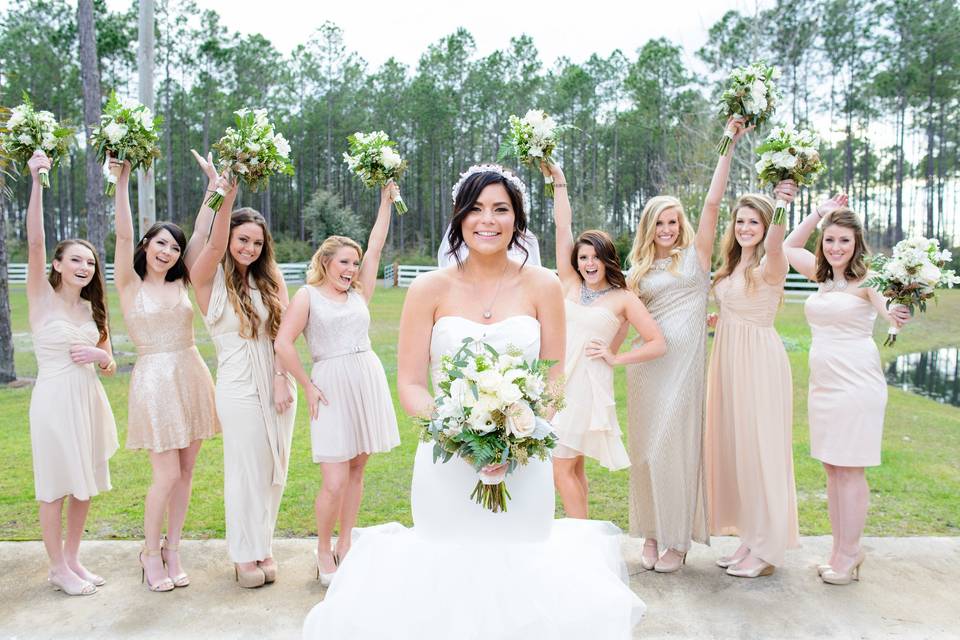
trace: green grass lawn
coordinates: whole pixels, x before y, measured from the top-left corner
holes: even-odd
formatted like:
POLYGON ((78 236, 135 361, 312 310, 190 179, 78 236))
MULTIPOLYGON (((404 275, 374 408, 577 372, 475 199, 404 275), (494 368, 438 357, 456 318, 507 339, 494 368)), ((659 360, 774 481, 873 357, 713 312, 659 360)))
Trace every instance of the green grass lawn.
MULTIPOLYGON (((960 410, 891 387, 883 442, 883 465, 867 471, 873 493, 867 535, 960 535, 960 410)), ((5 471, 0 478, 0 539, 39 539, 33 488, 28 415, 30 388, 0 389, 0 463, 5 471)), ((786 342, 793 372, 794 416, 794 452, 801 530, 804 535, 828 534, 823 470, 809 455, 806 406, 807 354, 810 337, 800 304, 787 303, 778 316, 777 327, 786 342)), ((114 489, 96 498, 87 524, 90 538, 141 538, 143 498, 150 480, 150 467, 145 452, 120 449, 110 462, 114 489)), ((365 497, 360 515, 360 526, 393 520, 410 525, 409 488, 417 431, 395 401, 403 445, 388 454, 374 455, 368 466, 365 497)), ((319 468, 311 462, 307 413, 301 396, 287 486, 277 528, 278 536, 307 536, 315 533, 312 503, 320 481, 319 468)), ((197 463, 193 499, 187 522, 188 537, 224 537, 221 440, 217 438, 205 443, 197 463)), ((960 291, 948 291, 927 315, 906 328, 895 348, 881 348, 884 360, 902 353, 960 344, 956 319, 960 313, 960 291)), ((405 291, 379 288, 372 304, 372 342, 386 369, 391 388, 395 391, 397 328, 405 291)), ((591 483, 590 516, 627 527, 628 471, 610 473, 590 461, 587 468, 591 483)), ((121 445, 125 443, 129 369, 135 359, 126 334, 115 293, 111 292, 112 323, 121 374, 103 381, 116 415, 121 445)), ((12 290, 18 375, 32 377, 37 369, 30 347, 24 290, 21 284, 12 290)), ((198 315, 196 325, 198 347, 212 369, 216 363, 213 347, 198 315)), ((622 367, 616 373, 616 392, 621 425, 626 425, 625 377, 622 367)), ((877 336, 880 341, 886 329, 878 325, 877 336)))

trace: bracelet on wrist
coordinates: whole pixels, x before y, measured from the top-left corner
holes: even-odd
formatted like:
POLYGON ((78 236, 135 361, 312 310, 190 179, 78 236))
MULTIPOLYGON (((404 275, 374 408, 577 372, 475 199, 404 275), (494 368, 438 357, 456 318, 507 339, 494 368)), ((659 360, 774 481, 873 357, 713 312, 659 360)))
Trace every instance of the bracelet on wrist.
POLYGON ((552 186, 554 186, 554 188, 566 188, 568 184, 564 183, 556 183, 552 186))

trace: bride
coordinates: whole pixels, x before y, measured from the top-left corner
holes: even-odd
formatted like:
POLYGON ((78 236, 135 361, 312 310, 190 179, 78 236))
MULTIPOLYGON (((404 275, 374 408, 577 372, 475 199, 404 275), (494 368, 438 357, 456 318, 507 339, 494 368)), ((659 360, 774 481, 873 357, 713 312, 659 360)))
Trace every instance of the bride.
MULTIPOLYGON (((434 463, 431 443, 420 443, 415 458, 411 495, 414 529, 392 523, 363 530, 341 563, 323 602, 313 607, 304 624, 304 638, 484 639, 575 638, 629 638, 646 607, 625 583, 626 573, 620 554, 619 530, 609 522, 553 519, 555 505, 551 462, 532 459, 506 478, 511 495, 507 512, 492 513, 471 500, 470 493, 477 480, 476 471, 460 458, 434 463)), ((470 252, 467 260, 417 278, 407 293, 400 325, 397 386, 403 408, 412 416, 429 417, 434 405, 426 378, 439 367, 441 356, 456 350, 467 337, 484 340, 500 351, 511 345, 520 348, 527 359, 557 360, 550 375, 562 375, 566 325, 560 283, 550 271, 508 259, 508 250, 515 247, 526 229, 527 201, 525 187, 517 177, 497 165, 477 165, 465 172, 454 188, 454 209, 448 239, 452 257, 464 243, 470 252)))

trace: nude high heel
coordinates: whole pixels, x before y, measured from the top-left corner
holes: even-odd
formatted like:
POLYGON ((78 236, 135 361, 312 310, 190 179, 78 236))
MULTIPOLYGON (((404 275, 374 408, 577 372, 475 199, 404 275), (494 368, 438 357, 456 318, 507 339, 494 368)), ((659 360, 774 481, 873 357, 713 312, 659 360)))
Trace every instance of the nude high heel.
POLYGON ((336 575, 336 571, 328 573, 324 573, 321 568, 319 560, 319 556, 316 550, 314 550, 316 569, 316 578, 323 587, 329 587, 336 575))
POLYGON ((242 588, 257 588, 265 585, 265 576, 263 570, 258 566, 252 569, 240 571, 238 563, 235 563, 235 579, 242 588))
POLYGON ((774 566, 765 562, 760 565, 752 569, 737 569, 733 566, 729 566, 726 570, 726 574, 734 577, 751 578, 756 578, 762 576, 768 576, 773 574, 775 570, 774 566))
POLYGON ((858 554, 857 559, 848 572, 838 572, 831 568, 826 570, 820 575, 824 583, 835 585, 847 585, 854 581, 859 581, 859 576, 860 568, 865 559, 865 553, 862 549, 858 554))
POLYGON ((659 559, 658 544, 649 544, 646 540, 643 545, 643 550, 640 563, 643 568, 648 571, 654 570, 656 564, 659 559), (648 559, 647 555, 644 553, 648 548, 652 548, 654 552, 652 560, 648 559))
POLYGON ((678 550, 670 549, 659 558, 654 567, 654 570, 659 573, 668 573, 677 572, 685 563, 687 552, 680 553, 678 550), (679 560, 665 560, 670 552, 670 551, 674 551, 674 558, 679 553, 679 560))
POLYGON ((141 568, 141 581, 146 584, 149 590, 155 592, 167 592, 172 591, 175 587, 174 583, 169 577, 165 577, 155 584, 151 584, 147 578, 146 580, 145 567, 143 559, 144 555, 151 557, 161 556, 162 562, 162 553, 160 549, 156 549, 152 550, 147 548, 145 542, 138 557, 141 568))
POLYGON ((270 564, 263 564, 263 561, 258 561, 258 567, 263 571, 265 578, 265 583, 272 583, 276 581, 278 570, 276 560, 274 558, 270 564))
MULTIPOLYGON (((179 553, 179 545, 176 546, 170 545, 165 535, 161 543, 161 557, 164 564, 166 567, 167 561, 163 551, 175 553, 179 553)), ((170 577, 175 587, 185 587, 190 585, 190 578, 185 572, 181 572, 180 574, 170 577)))
POLYGON ((91 595, 97 592, 97 586, 88 581, 83 580, 78 588, 70 588, 63 582, 50 570, 47 580, 55 590, 61 591, 67 595, 72 596, 84 596, 91 595))

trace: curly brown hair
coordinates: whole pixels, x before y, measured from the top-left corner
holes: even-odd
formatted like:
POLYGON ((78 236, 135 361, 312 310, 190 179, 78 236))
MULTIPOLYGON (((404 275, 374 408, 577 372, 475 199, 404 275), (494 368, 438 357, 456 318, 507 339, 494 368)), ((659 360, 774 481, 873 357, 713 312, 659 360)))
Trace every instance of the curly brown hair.
MULTIPOLYGON (((79 245, 88 249, 94 255, 95 271, 90 282, 82 288, 80 294, 81 298, 90 302, 93 319, 98 329, 100 343, 109 340, 109 324, 105 290, 105 284, 102 266, 97 250, 89 241, 82 239, 66 239, 57 244, 54 250, 52 261, 61 262, 66 249, 74 245, 79 245)), ((48 277, 48 281, 54 290, 59 290, 62 283, 62 277, 60 272, 51 267, 48 277)))
POLYGON ((593 246, 597 259, 605 266, 605 278, 608 284, 616 288, 626 288, 626 280, 621 267, 621 262, 615 245, 610 235, 601 230, 588 230, 581 233, 575 241, 571 255, 571 265, 583 282, 583 277, 579 270, 578 259, 579 250, 581 246, 593 246))
POLYGON ((235 228, 246 223, 254 223, 261 227, 264 237, 264 243, 258 259, 247 268, 245 277, 237 267, 229 249, 225 252, 222 263, 224 269, 228 298, 239 318, 241 327, 240 335, 245 338, 254 339, 258 338, 260 321, 253 304, 247 283, 252 278, 269 313, 266 325, 267 332, 271 340, 275 339, 279 328, 283 309, 279 296, 280 286, 285 286, 278 266, 275 260, 272 237, 265 219, 260 213, 249 207, 244 207, 231 212, 230 235, 231 240, 235 228))
POLYGON ((821 234, 817 241, 816 254, 816 282, 824 282, 833 277, 833 270, 826 258, 823 251, 823 239, 825 230, 834 225, 844 228, 850 229, 854 232, 855 244, 854 253, 847 265, 844 274, 845 279, 852 281, 858 281, 864 278, 868 271, 867 260, 869 249, 864 238, 863 226, 859 216, 848 207, 841 207, 824 216, 821 227, 821 234))

